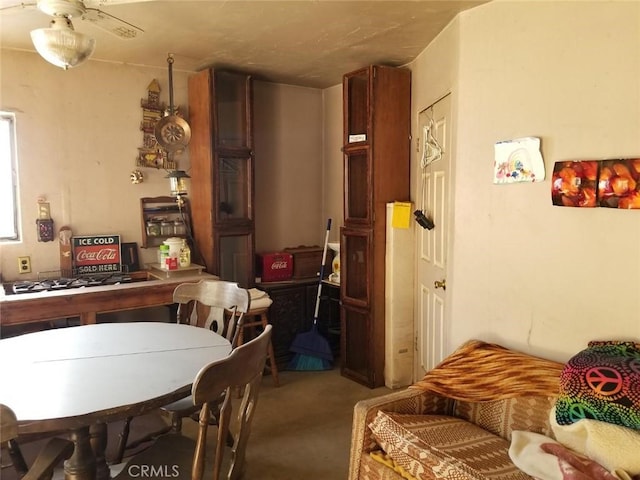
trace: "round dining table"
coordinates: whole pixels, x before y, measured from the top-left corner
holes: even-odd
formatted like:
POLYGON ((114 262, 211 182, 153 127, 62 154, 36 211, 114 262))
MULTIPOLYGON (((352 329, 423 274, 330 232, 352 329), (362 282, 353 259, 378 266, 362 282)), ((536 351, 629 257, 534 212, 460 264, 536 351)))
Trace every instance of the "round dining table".
POLYGON ((142 414, 189 395, 192 383, 200 369, 206 365, 229 355, 232 347, 227 339, 207 329, 174 323, 148 322, 108 323, 53 329, 0 340, 0 402, 10 407, 16 414, 20 436, 46 432, 66 432, 75 445, 74 453, 64 464, 66 480, 101 480, 109 477, 109 470, 104 457, 107 435, 105 423, 142 414))

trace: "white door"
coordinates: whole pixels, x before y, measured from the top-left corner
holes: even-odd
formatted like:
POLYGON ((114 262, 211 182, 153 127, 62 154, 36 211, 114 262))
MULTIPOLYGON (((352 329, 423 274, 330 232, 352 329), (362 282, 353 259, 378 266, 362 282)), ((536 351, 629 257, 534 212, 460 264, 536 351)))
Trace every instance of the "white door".
POLYGON ((427 224, 432 222, 433 228, 423 228, 417 225, 417 256, 418 261, 416 303, 417 320, 416 325, 417 352, 416 379, 422 378, 425 372, 433 367, 444 358, 445 325, 447 298, 451 286, 446 284, 448 244, 450 217, 449 198, 451 135, 451 106, 450 94, 419 113, 418 167, 417 178, 421 179, 419 183, 417 197, 417 208, 423 211, 427 224))

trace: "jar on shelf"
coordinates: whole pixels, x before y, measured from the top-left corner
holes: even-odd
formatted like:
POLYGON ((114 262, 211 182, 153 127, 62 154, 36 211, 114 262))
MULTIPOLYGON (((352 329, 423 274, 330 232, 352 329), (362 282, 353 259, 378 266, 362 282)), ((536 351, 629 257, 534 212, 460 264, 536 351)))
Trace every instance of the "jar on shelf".
POLYGON ((148 236, 157 236, 161 235, 161 224, 159 221, 155 220, 148 220, 146 223, 146 231, 148 236))
POLYGON ((173 235, 174 230, 174 226, 172 221, 167 220, 163 220, 160 225, 161 227, 161 235, 165 236, 172 235, 173 235))
POLYGON ((176 219, 173 223, 173 234, 178 235, 184 235, 186 234, 186 230, 184 222, 180 219, 176 219))

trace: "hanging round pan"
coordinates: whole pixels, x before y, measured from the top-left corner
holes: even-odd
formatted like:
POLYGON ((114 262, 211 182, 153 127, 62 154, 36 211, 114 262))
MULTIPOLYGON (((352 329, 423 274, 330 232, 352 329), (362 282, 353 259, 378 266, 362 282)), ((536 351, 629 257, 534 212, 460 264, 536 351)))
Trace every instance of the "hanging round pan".
POLYGON ((173 87, 173 77, 172 73, 173 57, 170 53, 167 59, 168 67, 170 103, 168 114, 159 120, 154 129, 156 140, 160 146, 168 152, 174 152, 185 148, 189 143, 191 136, 191 130, 189 124, 181 117, 174 114, 173 87))

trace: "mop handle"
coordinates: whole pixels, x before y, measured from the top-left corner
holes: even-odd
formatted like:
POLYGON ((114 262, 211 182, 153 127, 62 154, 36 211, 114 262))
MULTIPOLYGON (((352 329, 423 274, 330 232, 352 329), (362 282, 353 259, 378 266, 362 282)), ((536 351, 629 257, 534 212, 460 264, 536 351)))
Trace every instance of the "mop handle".
POLYGON ((329 217, 327 224, 321 265, 315 306, 313 321, 313 326, 317 325, 319 309, 320 298, 321 296, 322 282, 324 274, 324 268, 326 260, 327 249, 332 220, 329 217))

